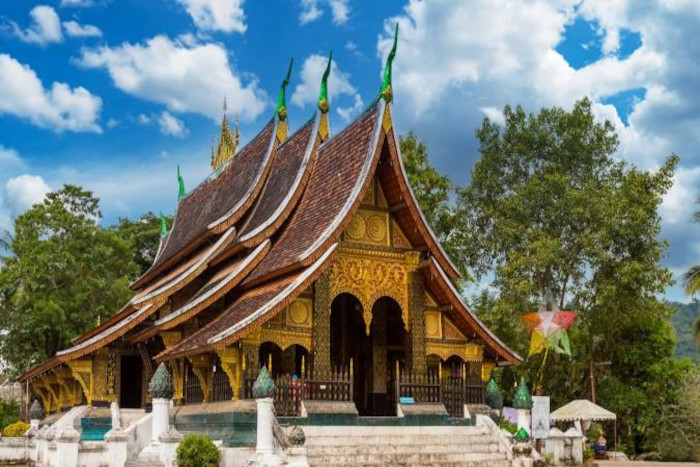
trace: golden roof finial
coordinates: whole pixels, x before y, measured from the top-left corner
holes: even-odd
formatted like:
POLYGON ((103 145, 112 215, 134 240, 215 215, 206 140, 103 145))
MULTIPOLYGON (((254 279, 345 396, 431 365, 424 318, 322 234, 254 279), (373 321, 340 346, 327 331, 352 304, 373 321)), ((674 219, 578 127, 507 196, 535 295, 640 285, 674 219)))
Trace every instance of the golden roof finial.
POLYGON ((227 115, 227 103, 226 98, 224 98, 223 107, 223 114, 218 142, 218 144, 215 151, 213 151, 211 162, 212 170, 216 172, 235 155, 240 138, 238 127, 238 116, 235 117, 235 126, 234 133, 231 132, 227 115))

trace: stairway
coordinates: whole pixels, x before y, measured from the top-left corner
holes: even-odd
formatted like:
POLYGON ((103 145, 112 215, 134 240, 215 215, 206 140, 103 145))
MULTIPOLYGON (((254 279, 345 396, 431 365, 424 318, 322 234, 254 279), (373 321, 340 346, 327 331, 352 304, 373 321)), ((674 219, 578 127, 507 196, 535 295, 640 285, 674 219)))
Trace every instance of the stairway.
POLYGON ((479 426, 405 426, 401 427, 377 426, 304 426, 309 464, 313 466, 349 465, 358 466, 421 466, 510 467, 509 454, 498 433, 483 424, 479 426))

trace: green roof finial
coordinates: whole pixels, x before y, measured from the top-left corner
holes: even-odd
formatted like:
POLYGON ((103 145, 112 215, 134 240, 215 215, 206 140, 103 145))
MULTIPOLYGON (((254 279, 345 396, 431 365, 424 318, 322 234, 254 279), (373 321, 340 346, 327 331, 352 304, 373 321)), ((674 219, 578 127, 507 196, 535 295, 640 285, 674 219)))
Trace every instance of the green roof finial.
POLYGON ((281 85, 280 90, 278 96, 278 100, 276 108, 276 114, 280 117, 278 118, 283 121, 287 118, 286 95, 286 88, 289 83, 293 62, 293 58, 291 58, 286 76, 281 85))
POLYGON ((381 97, 388 103, 392 101, 393 96, 392 83, 392 67, 394 58, 396 53, 398 36, 398 22, 395 28, 395 33, 394 38, 393 45, 389 54, 387 60, 384 71, 384 76, 380 92, 381 97))
POLYGON ((332 57, 332 50, 329 55, 327 66, 324 72, 322 79, 319 98, 318 106, 322 113, 327 113, 329 109, 329 104, 327 88, 327 80, 331 69, 332 57))
POLYGON ((160 233, 160 237, 163 238, 167 236, 168 232, 167 224, 165 216, 160 212, 161 229, 160 233))
POLYGON ((178 200, 181 200, 186 194, 184 182, 180 172, 180 167, 178 163, 177 168, 177 176, 179 188, 178 195, 178 200))

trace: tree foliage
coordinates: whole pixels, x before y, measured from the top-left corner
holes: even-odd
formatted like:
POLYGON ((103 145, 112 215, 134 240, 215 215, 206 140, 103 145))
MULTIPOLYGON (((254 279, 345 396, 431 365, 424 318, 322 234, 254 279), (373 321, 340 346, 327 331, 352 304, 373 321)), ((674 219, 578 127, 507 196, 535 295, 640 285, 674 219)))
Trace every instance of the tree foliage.
POLYGON ((453 205, 450 198, 454 193, 455 187, 451 180, 430 163, 427 146, 413 131, 399 138, 402 158, 410 184, 426 219, 453 262, 459 269, 464 278, 469 277, 468 264, 463 254, 461 240, 459 236, 459 221, 455 216, 453 205))
MULTIPOLYGON (((470 184, 458 190, 456 214, 462 221, 462 247, 477 278, 492 277, 497 294, 483 294, 472 301, 480 315, 493 331, 522 354, 527 355, 529 338, 520 320, 522 314, 537 309, 545 291, 552 290, 559 307, 578 311, 578 320, 570 332, 572 359, 557 356, 545 370, 544 391, 552 396, 554 408, 574 398, 597 398, 597 402, 619 415, 621 439, 632 453, 649 448, 659 405, 674 402, 682 373, 690 370, 690 362, 674 359, 675 337, 669 321, 673 308, 657 298, 672 281, 670 271, 658 265, 668 246, 660 237, 659 205, 670 186, 678 158, 672 155, 656 172, 645 172, 615 158, 619 140, 611 123, 595 121, 589 100, 581 100, 569 111, 558 108, 543 109, 537 114, 528 114, 521 108, 504 108, 505 123, 502 127, 486 118, 476 133, 481 157, 472 171, 470 184)), ((532 382, 543 357, 534 356, 516 371, 528 373, 532 382)))
POLYGON ((59 349, 67 347, 73 337, 89 329, 118 310, 119 305, 127 302, 131 295, 127 282, 138 272, 129 243, 113 231, 100 228, 98 223, 101 218, 98 199, 90 192, 73 185, 65 185, 61 190, 48 194, 43 202, 35 205, 15 220, 14 233, 6 244, 9 254, 3 258, 0 270, 0 310, 3 332, 0 336, 0 355, 15 371, 20 372, 54 355, 59 349))
MULTIPOLYGON (((154 261, 160 241, 161 223, 160 217, 150 211, 144 214, 138 219, 133 221, 127 218, 120 218, 118 224, 111 229, 130 244, 133 253, 133 257, 138 269, 134 277, 129 278, 133 280, 140 276, 150 268, 154 261)), ((172 225, 172 218, 166 217, 167 224, 172 225)))

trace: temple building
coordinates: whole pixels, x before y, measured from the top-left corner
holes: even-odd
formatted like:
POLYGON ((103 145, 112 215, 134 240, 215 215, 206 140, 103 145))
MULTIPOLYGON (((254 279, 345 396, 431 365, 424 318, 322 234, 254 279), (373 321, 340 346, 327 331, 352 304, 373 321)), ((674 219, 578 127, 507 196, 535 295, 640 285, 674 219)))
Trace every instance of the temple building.
POLYGON ((323 76, 318 106, 313 116, 293 132, 289 130, 285 91, 291 74, 284 78, 273 117, 242 148, 236 122, 233 131, 225 114, 211 160, 212 175, 187 193, 181 176, 178 206, 170 230, 165 224, 154 265, 130 285, 136 295, 110 318, 72 341, 72 345, 19 378, 50 413, 82 404, 99 407, 117 402, 121 408, 145 408, 150 404, 147 386, 156 365, 166 361, 174 380, 176 405, 192 405, 251 398, 251 386, 263 364, 279 385, 275 402, 278 414, 299 414, 301 400, 353 401, 360 415, 396 416, 398 398, 407 397, 418 402, 443 402, 452 416, 460 416, 464 404, 482 404, 484 382, 496 365, 518 364, 522 359, 489 330, 464 303, 454 284, 460 277, 423 215, 407 179, 392 117, 391 71, 396 42, 386 64, 381 91, 369 107, 337 134, 330 131, 328 85, 331 60, 323 76))

